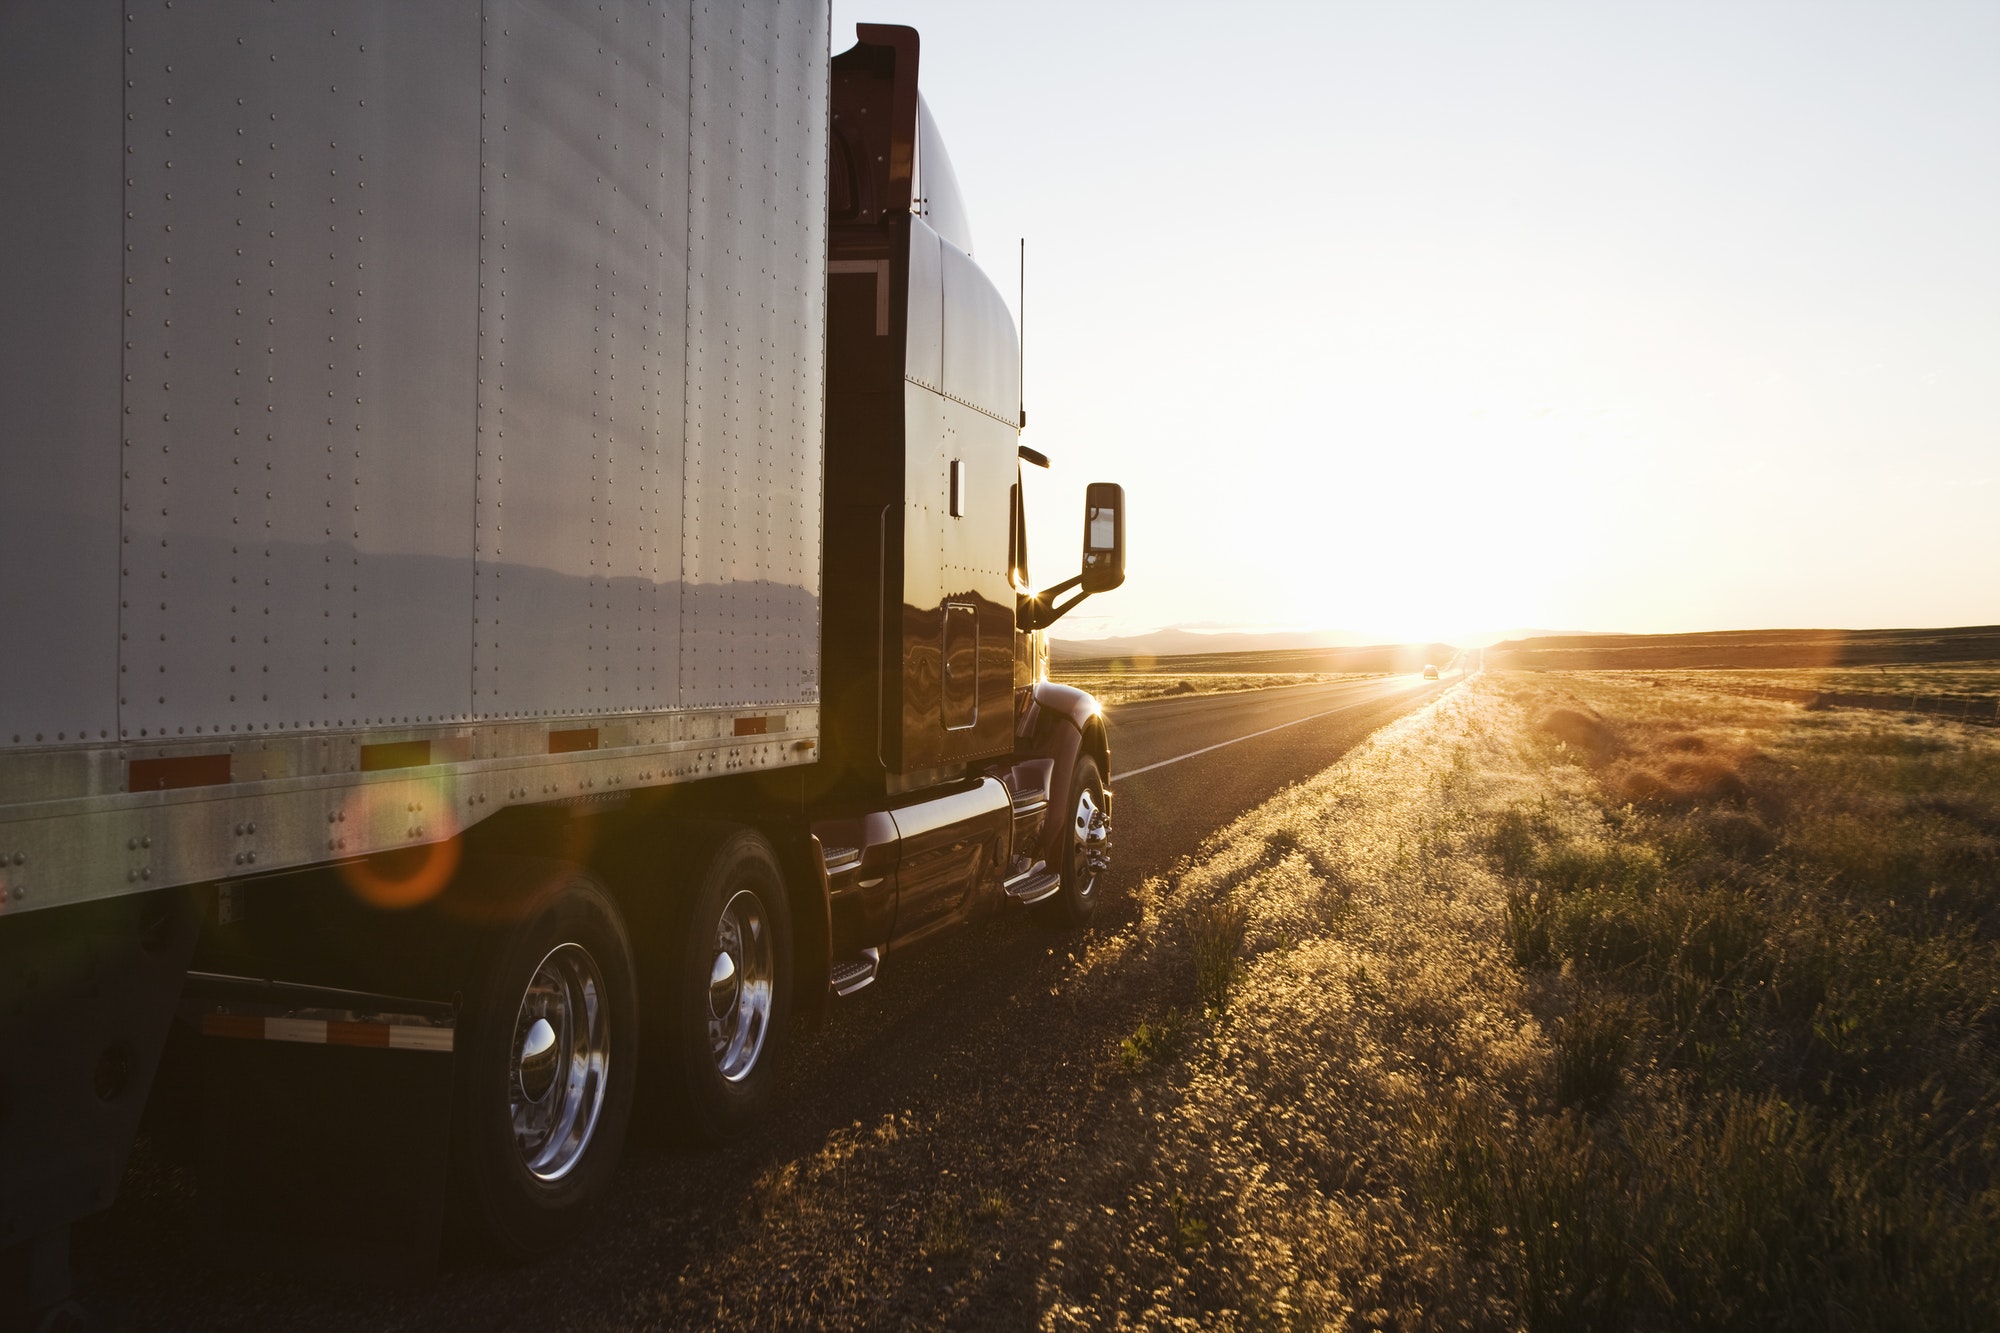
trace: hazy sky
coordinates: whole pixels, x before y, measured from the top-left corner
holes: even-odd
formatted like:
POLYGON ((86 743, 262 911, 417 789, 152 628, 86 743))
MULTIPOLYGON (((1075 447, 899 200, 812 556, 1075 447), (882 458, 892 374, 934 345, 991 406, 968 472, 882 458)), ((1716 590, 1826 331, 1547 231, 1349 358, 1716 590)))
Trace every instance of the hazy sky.
POLYGON ((910 23, 923 34, 921 79, 966 194, 980 262, 1012 297, 1017 236, 1029 237, 1025 440, 1057 460, 1032 494, 1037 582, 1074 573, 1085 481, 1123 481, 1130 510, 1127 586, 1075 611, 1057 633, 1079 638, 1175 625, 1341 628, 1403 638, 1519 626, 1635 630, 2000 622, 2000 4, 1174 4, 836 2, 834 50, 846 49, 857 20, 910 23))

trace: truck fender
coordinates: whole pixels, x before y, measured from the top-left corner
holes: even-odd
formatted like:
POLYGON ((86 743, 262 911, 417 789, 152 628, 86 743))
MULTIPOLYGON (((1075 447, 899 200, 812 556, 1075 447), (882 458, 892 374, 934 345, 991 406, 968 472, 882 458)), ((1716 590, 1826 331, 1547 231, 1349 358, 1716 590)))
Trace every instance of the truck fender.
POLYGON ((819 1027, 827 1013, 832 962, 831 887, 820 840, 811 831, 787 827, 780 838, 775 830, 769 830, 784 872, 792 905, 794 976, 792 998, 794 1018, 809 1027, 819 1027))
POLYGON ((1112 774, 1107 731, 1100 704, 1086 691, 1048 681, 1035 685, 1017 726, 1016 758, 1047 758, 1055 761, 1050 796, 1051 816, 1044 825, 1041 844, 1031 855, 1059 866, 1074 809, 1075 794, 1071 789, 1078 758, 1087 753, 1095 758, 1107 787, 1107 805, 1112 774))

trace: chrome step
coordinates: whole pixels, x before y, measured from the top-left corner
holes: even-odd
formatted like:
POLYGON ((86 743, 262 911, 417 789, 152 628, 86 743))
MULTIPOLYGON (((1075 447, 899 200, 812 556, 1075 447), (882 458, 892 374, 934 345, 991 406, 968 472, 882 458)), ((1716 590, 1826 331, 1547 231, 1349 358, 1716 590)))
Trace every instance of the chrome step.
POLYGON ((830 972, 830 984, 836 996, 850 995, 868 986, 876 979, 879 969, 881 949, 876 946, 860 950, 857 955, 834 960, 830 972))
POLYGON ((823 847, 822 852, 823 861, 829 878, 833 878, 858 867, 862 859, 862 849, 850 847, 823 847))
POLYGON ((1038 861, 1029 869, 1005 881, 1003 886, 1009 897, 1025 905, 1040 902, 1052 896, 1061 889, 1061 880, 1059 872, 1048 869, 1045 862, 1038 861))

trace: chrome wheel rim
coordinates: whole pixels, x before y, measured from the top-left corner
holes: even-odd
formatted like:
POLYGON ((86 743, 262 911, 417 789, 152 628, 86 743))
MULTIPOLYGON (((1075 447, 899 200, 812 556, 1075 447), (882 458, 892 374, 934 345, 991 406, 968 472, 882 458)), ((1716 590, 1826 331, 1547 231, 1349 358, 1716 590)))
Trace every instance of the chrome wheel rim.
POLYGON ((1080 790, 1072 829, 1074 844, 1072 860, 1079 898, 1087 901, 1094 891, 1104 845, 1108 838, 1107 820, 1097 802, 1092 788, 1085 786, 1080 790))
POLYGON ((768 921, 759 896, 747 889, 737 891, 726 903, 716 923, 708 984, 708 1030, 712 1055, 718 1072, 729 1082, 740 1082, 755 1069, 766 1039, 771 1010, 775 967, 768 921))
POLYGON ((526 1170, 542 1181, 560 1180, 581 1160, 591 1140, 605 1102, 610 1062, 609 1005, 601 975, 591 955, 579 945, 567 942, 550 951, 539 964, 520 1001, 513 1029, 509 1075, 510 1114, 516 1146, 526 1170))

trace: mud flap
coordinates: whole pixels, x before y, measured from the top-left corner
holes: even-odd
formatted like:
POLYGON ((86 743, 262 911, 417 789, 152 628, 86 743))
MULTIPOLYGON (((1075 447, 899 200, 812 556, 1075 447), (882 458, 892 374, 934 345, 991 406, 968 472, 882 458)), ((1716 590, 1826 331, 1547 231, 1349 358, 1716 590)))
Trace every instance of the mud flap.
POLYGON ((196 935, 196 915, 185 892, 171 890, 27 913, 0 922, 0 1148, 0 1328, 31 1325, 70 1298, 69 1227, 72 1222, 110 1206, 116 1194, 160 1056, 196 935))
POLYGON ((205 1247, 218 1265, 273 1267, 387 1284, 424 1281, 437 1271, 446 1205, 456 1012, 453 1005, 197 974, 191 977, 181 1019, 201 1035, 201 1145, 198 1191, 205 1247))

